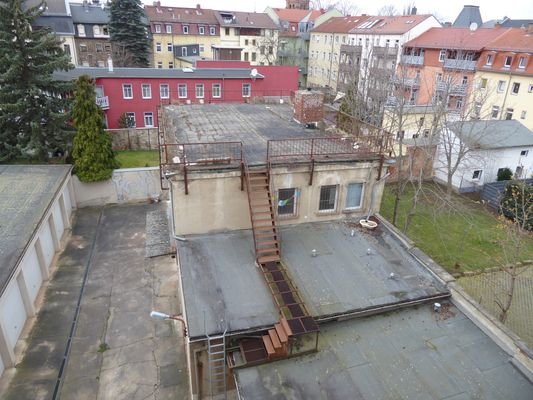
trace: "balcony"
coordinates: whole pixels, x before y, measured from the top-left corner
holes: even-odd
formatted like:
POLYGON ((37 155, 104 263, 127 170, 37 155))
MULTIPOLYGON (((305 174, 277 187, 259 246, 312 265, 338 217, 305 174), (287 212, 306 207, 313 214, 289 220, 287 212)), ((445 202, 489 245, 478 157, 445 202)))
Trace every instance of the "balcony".
POLYGON ((419 78, 415 77, 414 78, 404 77, 400 77, 394 76, 393 79, 394 84, 399 85, 403 87, 407 87, 419 88, 420 86, 420 82, 419 78))
POLYGON ((401 63, 407 65, 423 66, 424 64, 424 56, 406 55, 402 55, 401 58, 401 63))
POLYGON ((109 103, 108 96, 102 96, 100 97, 96 97, 96 103, 101 109, 106 110, 104 109, 109 109, 109 103))
POLYGON ((371 54, 374 56, 383 56, 387 58, 393 58, 395 59, 397 55, 399 49, 397 47, 393 47, 373 46, 371 50, 371 54))
POLYGON ((448 69, 468 71, 474 71, 476 66, 477 61, 473 60, 457 59, 445 59, 443 63, 443 67, 444 69, 448 69))
POLYGON ((436 90, 439 92, 447 92, 448 95, 453 96, 465 96, 467 91, 467 84, 454 84, 444 81, 438 81, 436 85, 436 90))
POLYGON ((350 45, 346 44, 342 44, 340 48, 340 52, 342 53, 353 54, 361 54, 362 52, 362 46, 350 45))

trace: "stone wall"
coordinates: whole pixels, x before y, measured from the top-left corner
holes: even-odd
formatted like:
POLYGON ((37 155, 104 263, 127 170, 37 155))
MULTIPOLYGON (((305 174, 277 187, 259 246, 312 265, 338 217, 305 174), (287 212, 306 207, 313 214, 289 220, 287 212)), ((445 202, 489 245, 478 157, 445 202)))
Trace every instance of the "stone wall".
POLYGON ((113 142, 113 150, 158 150, 158 128, 131 128, 129 129, 109 129, 113 142))

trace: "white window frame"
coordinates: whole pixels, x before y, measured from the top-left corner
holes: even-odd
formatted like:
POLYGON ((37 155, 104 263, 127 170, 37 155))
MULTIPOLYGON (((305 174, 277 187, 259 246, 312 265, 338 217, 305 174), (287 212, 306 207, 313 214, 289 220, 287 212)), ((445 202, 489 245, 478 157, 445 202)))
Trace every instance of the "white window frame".
POLYGON ((136 119, 135 112, 125 112, 126 118, 131 119, 133 122, 132 127, 136 127, 136 119))
POLYGON ((123 99, 133 99, 133 85, 131 84, 122 84, 122 87, 123 99), (127 90, 129 89, 130 94, 129 97, 126 93, 126 89, 127 90))
POLYGON ((523 56, 522 55, 519 59, 518 68, 523 69, 525 69, 527 62, 527 57, 523 56))
POLYGON ((200 99, 204 98, 205 92, 204 84, 196 84, 195 87, 195 98, 200 99), (201 93, 199 95, 199 89, 201 89, 201 93))
POLYGON ((155 32, 157 33, 161 33, 161 25, 159 24, 155 24, 155 32))
POLYGON ((187 84, 178 84, 178 98, 187 98, 187 84), (184 93, 182 96, 182 88, 184 93))
POLYGON ((182 28, 183 34, 188 35, 189 33, 189 25, 183 25, 182 28))
POLYGON ((364 197, 364 193, 365 187, 364 182, 350 182, 346 187, 345 208, 345 210, 357 210, 362 208, 363 201, 364 197), (359 201, 359 205, 353 206, 349 206, 348 203, 348 198, 350 187, 350 186, 354 185, 360 185, 361 187, 361 193, 359 201))
POLYGON ((480 181, 482 178, 483 174, 483 170, 479 169, 481 170, 474 170, 472 174, 472 181, 480 181), (478 176, 476 178, 475 176, 478 172, 478 176))
POLYGON ((85 26, 83 24, 79 24, 77 25, 78 31, 78 35, 81 37, 85 37, 86 35, 85 30, 85 26))
POLYGON ((199 26, 198 29, 199 35, 205 35, 205 27, 203 26, 199 26))
POLYGON ((144 112, 144 126, 147 127, 154 127, 154 119, 153 112, 144 112), (151 120, 151 123, 147 123, 148 118, 149 119, 151 120))
POLYGON ((161 52, 162 50, 162 44, 160 42, 156 42, 156 52, 161 52))
POLYGON ((321 213, 335 213, 337 210, 337 203, 338 199, 339 189, 338 185, 325 185, 320 187, 318 203, 318 212, 321 213), (322 190, 325 188, 333 188, 331 187, 335 188, 335 196, 334 201, 333 208, 321 209, 321 200, 322 190))
POLYGON ((511 90, 511 94, 514 95, 518 95, 520 88, 520 83, 518 82, 513 82, 512 85, 511 90), (516 87, 516 92, 515 90, 516 87))
POLYGON ((170 98, 170 93, 169 84, 160 84, 160 98, 162 99, 166 99, 170 98))
MULTIPOLYGON (((279 218, 288 218, 297 216, 297 206, 298 192, 299 192, 297 188, 280 188, 277 192, 276 214, 277 214, 279 218), (291 190, 293 191, 292 200, 293 198, 292 205, 292 210, 289 214, 289 212, 285 213, 286 212, 280 213, 280 200, 280 191, 283 191, 281 190, 287 191, 291 190)), ((281 206, 282 207, 286 207, 286 204, 285 206, 281 206)))
POLYGON ((168 34, 172 34, 172 25, 167 24, 166 26, 165 24, 166 33, 168 34))
POLYGON ((499 80, 497 86, 497 92, 499 93, 503 93, 505 91, 506 85, 506 81, 502 80, 499 80))
POLYGON ((163 63, 162 61, 158 61, 157 63, 157 67, 158 69, 162 69, 163 67, 163 63))
POLYGON ((168 66, 169 69, 174 69, 174 65, 173 61, 169 61, 168 66))
POLYGON ((485 65, 490 66, 493 64, 493 56, 492 54, 488 54, 486 58, 486 62, 485 65))
POLYGON ((151 84, 149 84, 143 83, 145 84, 141 84, 141 87, 142 99, 151 99, 152 97, 151 84), (147 88, 147 92, 146 90, 147 88))
POLYGON ((243 98, 247 98, 251 97, 251 84, 249 83, 243 83, 242 86, 242 96, 243 98))
POLYGON ((496 105, 493 105, 491 111, 491 119, 498 119, 500 111, 500 107, 496 105), (493 114, 496 112, 496 115, 493 114))
POLYGON ((526 110, 522 110, 521 113, 520 119, 526 119, 527 113, 527 111, 526 110))
POLYGON ((216 83, 212 84, 212 97, 215 98, 221 98, 222 88, 221 84, 219 83, 216 83))
POLYGON ((211 35, 216 35, 216 27, 210 26, 212 27, 209 27, 210 36, 211 35))
POLYGON ((504 61, 504 68, 510 68, 512 64, 512 61, 513 57, 511 56, 505 56, 504 61), (509 64, 507 64, 507 60, 511 60, 509 62, 509 64))
POLYGON ((442 49, 441 51, 440 49, 439 58, 439 62, 444 62, 446 55, 446 50, 442 49))
POLYGON ((167 51, 169 52, 173 52, 173 45, 172 43, 168 43, 167 41, 167 51))

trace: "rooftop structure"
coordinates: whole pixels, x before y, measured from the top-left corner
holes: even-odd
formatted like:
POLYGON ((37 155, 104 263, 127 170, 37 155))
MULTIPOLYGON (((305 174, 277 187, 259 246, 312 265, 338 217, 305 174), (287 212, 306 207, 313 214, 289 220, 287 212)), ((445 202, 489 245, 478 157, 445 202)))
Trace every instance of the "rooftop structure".
POLYGON ((222 27, 254 28, 278 29, 279 28, 266 13, 256 13, 236 11, 216 11, 215 14, 217 20, 222 27))
POLYGON ((468 28, 472 26, 473 28, 481 27, 483 23, 480 12, 479 6, 471 5, 465 5, 457 17, 453 24, 454 27, 461 27, 468 28))
POLYGON ((476 51, 480 51, 490 43, 505 32, 505 30, 485 28, 480 28, 473 31, 469 28, 455 27, 448 27, 440 28, 436 27, 430 29, 416 38, 405 43, 405 47, 432 49, 455 49, 476 51))
POLYGON ((474 147, 477 149, 496 149, 516 147, 526 147, 533 146, 533 132, 516 120, 484 120, 480 121, 466 121, 451 123, 446 126, 451 130, 463 141, 470 147, 474 147))

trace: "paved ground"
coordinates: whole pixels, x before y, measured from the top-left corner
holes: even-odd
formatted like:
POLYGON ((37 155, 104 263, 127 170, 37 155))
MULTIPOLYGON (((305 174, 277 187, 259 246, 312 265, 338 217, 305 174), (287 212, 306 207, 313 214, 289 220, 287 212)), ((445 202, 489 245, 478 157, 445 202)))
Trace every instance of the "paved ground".
MULTIPOLYGON (((515 284, 515 293, 506 324, 512 330, 519 336, 533 349, 533 265, 523 268, 517 277, 515 284)), ((497 304, 497 301, 505 301, 506 295, 509 289, 511 281, 510 275, 502 271, 500 271, 459 278, 459 282, 469 294, 495 316, 499 316, 501 311, 497 304)))
POLYGON ((73 338, 70 355, 60 388, 60 399, 187 399, 188 389, 183 342, 179 325, 151 320, 149 314, 152 309, 173 313, 179 310, 176 260, 169 257, 145 258, 145 229, 147 213, 158 209, 164 205, 131 205, 106 207, 102 209, 84 209, 77 211, 72 237, 60 258, 58 268, 46 291, 44 304, 28 337, 28 349, 23 360, 14 371, 9 387, 0 394, 1 399, 51 399, 56 385, 86 267, 90 269, 82 300, 77 328, 73 338))

